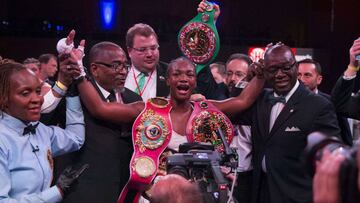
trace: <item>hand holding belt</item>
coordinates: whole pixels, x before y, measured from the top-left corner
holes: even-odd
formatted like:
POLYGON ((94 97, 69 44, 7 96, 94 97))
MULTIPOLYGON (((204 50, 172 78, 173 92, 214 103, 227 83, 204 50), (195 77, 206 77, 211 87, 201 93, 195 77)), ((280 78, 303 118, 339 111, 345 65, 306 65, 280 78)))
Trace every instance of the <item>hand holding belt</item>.
POLYGON ((126 185, 122 191, 118 200, 119 203, 127 201, 127 193, 132 189, 138 192, 133 202, 137 201, 137 199, 142 191, 146 190, 157 174, 159 162, 159 157, 168 145, 171 137, 172 127, 169 113, 171 109, 170 103, 164 98, 154 98, 147 101, 145 108, 135 121, 132 129, 132 133, 134 152, 130 164, 130 177, 126 185))

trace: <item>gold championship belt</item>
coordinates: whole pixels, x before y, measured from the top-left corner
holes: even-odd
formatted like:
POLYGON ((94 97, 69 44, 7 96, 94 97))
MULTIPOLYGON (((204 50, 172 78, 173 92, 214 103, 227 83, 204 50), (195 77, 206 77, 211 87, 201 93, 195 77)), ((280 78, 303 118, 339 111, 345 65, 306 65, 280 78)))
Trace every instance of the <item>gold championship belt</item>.
POLYGON ((234 130, 231 122, 225 114, 224 114, 213 105, 210 102, 204 101, 200 102, 194 102, 194 109, 192 114, 188 122, 186 132, 187 138, 189 142, 200 142, 209 143, 213 145, 217 151, 222 152, 224 151, 224 146, 220 138, 219 139, 215 131, 220 128, 224 134, 226 141, 230 144, 233 138, 234 134, 234 130))
POLYGON ((129 199, 134 199, 133 202, 137 202, 141 192, 145 191, 157 174, 159 163, 159 158, 167 146, 171 137, 172 127, 169 114, 171 107, 170 103, 165 98, 152 98, 147 101, 145 108, 135 121, 132 130, 132 136, 134 152, 130 164, 130 177, 126 185, 122 191, 118 200, 118 203, 129 202, 129 199), (131 190, 133 194, 136 193, 135 197, 131 197, 128 194, 131 190))

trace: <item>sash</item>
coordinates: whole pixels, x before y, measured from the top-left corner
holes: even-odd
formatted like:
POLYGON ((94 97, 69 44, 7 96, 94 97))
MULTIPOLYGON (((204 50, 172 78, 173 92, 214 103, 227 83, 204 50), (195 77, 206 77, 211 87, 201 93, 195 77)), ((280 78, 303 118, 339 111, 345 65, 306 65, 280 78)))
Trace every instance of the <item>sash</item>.
POLYGON ((194 109, 192 114, 187 124, 186 133, 187 138, 189 142, 201 142, 210 143, 220 152, 224 152, 224 146, 220 138, 216 134, 216 130, 220 128, 223 132, 228 144, 230 144, 233 138, 234 134, 234 129, 232 124, 228 117, 219 110, 213 105, 209 102, 205 101, 199 102, 194 102, 194 109))
POLYGON ((171 108, 170 102, 163 98, 152 98, 147 101, 145 108, 135 121, 132 128, 132 137, 134 152, 130 164, 130 178, 119 196, 118 203, 128 202, 133 199, 133 202, 137 202, 142 192, 146 190, 157 174, 158 170, 160 156, 167 146, 171 137, 172 127, 169 113, 171 108))
POLYGON ((196 73, 199 73, 202 69, 213 61, 217 55, 219 51, 220 47, 220 42, 217 30, 214 21, 214 16, 215 10, 212 3, 206 2, 208 5, 206 9, 203 13, 199 13, 184 26, 181 29, 178 35, 178 42, 181 52, 188 58, 196 64, 196 73))

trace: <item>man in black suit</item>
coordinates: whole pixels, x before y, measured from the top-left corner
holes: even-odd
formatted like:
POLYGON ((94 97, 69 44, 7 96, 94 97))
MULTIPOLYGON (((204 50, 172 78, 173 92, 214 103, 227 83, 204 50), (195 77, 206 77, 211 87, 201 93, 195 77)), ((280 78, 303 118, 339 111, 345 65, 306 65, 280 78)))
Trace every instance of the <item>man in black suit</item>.
POLYGON ((334 87, 332 91, 332 99, 335 106, 337 112, 344 116, 360 120, 360 91, 356 93, 356 94, 352 96, 352 92, 354 88, 355 83, 355 79, 359 70, 359 60, 356 60, 356 56, 360 54, 360 39, 356 39, 349 51, 350 59, 348 67, 342 76, 340 76, 334 87))
MULTIPOLYGON (((325 97, 326 98, 330 101, 331 101, 331 96, 325 93, 318 90, 318 87, 321 83, 323 78, 321 72, 322 74, 322 71, 320 63, 312 59, 305 59, 298 62, 298 79, 310 90, 316 94, 318 94, 325 97)), ((337 115, 339 126, 341 130, 341 137, 344 143, 350 146, 352 146, 353 142, 352 135, 349 124, 347 118, 337 114, 337 115)))
POLYGON ((302 152, 306 145, 306 138, 309 133, 315 131, 320 131, 325 133, 330 136, 339 136, 340 132, 332 104, 325 98, 312 93, 302 84, 297 79, 297 64, 293 53, 290 48, 282 44, 277 44, 269 47, 265 53, 263 66, 264 70, 264 77, 273 89, 265 89, 250 109, 239 117, 241 124, 247 124, 251 125, 251 133, 253 144, 253 164, 254 168, 253 175, 254 179, 253 186, 252 202, 269 203, 312 202, 312 182, 311 177, 307 176, 305 168, 300 159, 302 152))
MULTIPOLYGON (((85 143, 79 152, 73 155, 73 162, 78 163, 86 163, 90 164, 89 169, 79 178, 77 187, 65 198, 64 202, 110 203, 117 201, 119 195, 129 176, 129 164, 132 154, 131 131, 131 124, 116 125, 108 121, 96 119, 90 113, 83 105, 86 128, 86 138, 85 143)), ((100 42, 92 47, 90 51, 90 70, 93 80, 93 84, 104 101, 130 103, 130 102, 141 101, 141 97, 128 89, 123 87, 128 70, 127 59, 124 51, 116 44, 109 42, 100 42)))

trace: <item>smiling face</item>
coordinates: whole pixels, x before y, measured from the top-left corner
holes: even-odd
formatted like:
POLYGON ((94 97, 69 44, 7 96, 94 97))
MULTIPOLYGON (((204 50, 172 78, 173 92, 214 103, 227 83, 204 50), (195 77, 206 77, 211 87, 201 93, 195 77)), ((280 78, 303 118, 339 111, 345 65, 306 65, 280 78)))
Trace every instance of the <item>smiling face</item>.
POLYGON ((294 55, 289 47, 282 45, 276 45, 270 48, 269 48, 264 57, 265 63, 264 75, 266 79, 270 84, 273 88, 276 93, 280 95, 285 95, 293 88, 296 83, 297 77, 297 66, 294 55))
POLYGON ((169 64, 168 70, 167 85, 170 86, 170 92, 171 98, 172 98, 178 101, 185 101, 190 99, 193 90, 195 89, 196 85, 196 77, 195 68, 193 64, 189 61, 183 58, 179 58, 169 64))
POLYGON ((123 88, 128 71, 127 68, 120 68, 114 69, 105 65, 118 64, 124 65, 127 61, 125 54, 121 48, 117 46, 113 45, 104 46, 97 51, 98 54, 92 58, 91 65, 91 72, 95 79, 98 84, 106 90, 109 91, 113 89, 119 89, 123 88))
POLYGON ((41 88, 42 84, 38 78, 33 73, 26 69, 13 73, 10 77, 10 90, 8 99, 4 111, 8 114, 23 121, 28 122, 38 121, 40 118, 40 112, 41 106, 43 102, 43 97, 41 94, 41 88))

